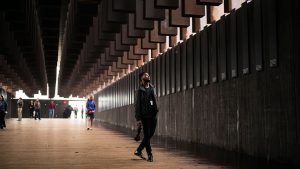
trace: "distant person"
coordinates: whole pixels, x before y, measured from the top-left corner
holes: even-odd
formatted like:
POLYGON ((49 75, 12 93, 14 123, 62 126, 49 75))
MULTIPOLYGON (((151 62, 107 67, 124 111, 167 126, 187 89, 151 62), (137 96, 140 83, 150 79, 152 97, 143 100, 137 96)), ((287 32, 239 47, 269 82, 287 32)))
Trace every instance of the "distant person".
POLYGON ((64 108, 63 118, 70 118, 71 114, 71 113, 73 109, 71 106, 72 105, 67 105, 65 109, 64 108))
POLYGON ((34 103, 35 118, 36 121, 36 118, 40 118, 38 119, 41 120, 41 114, 40 110, 41 106, 39 99, 38 97, 34 103))
POLYGON ((5 119, 5 117, 7 113, 7 104, 3 96, 1 94, 0 99, 0 129, 6 128, 5 119))
POLYGON ((77 116, 78 108, 76 104, 75 107, 73 109, 75 115, 75 119, 77 119, 77 116))
POLYGON ((83 104, 81 110, 81 116, 83 120, 84 109, 83 104))
POLYGON ((142 156, 142 151, 145 147, 148 155, 147 161, 152 162, 153 160, 152 148, 151 147, 150 141, 155 132, 157 121, 157 117, 158 109, 156 101, 156 95, 154 89, 154 88, 150 83, 150 77, 148 73, 144 72, 143 72, 139 74, 140 86, 135 95, 135 117, 137 122, 137 126, 141 126, 142 125, 144 136, 143 140, 142 141, 137 149, 134 153, 134 155, 138 156, 144 159, 143 154, 142 156))
POLYGON ((34 104, 33 100, 31 100, 29 106, 29 112, 30 118, 33 118, 34 116, 33 111, 34 113, 34 104))
POLYGON ((93 96, 90 96, 86 104, 86 108, 87 112, 86 111, 87 117, 87 130, 91 130, 90 129, 92 130, 92 127, 93 121, 95 117, 95 114, 94 116, 96 106, 94 101, 93 100, 93 96))
POLYGON ((48 107, 49 110, 48 114, 49 112, 49 118, 54 118, 55 111, 56 105, 54 102, 55 101, 51 101, 48 107))
POLYGON ((17 100, 18 114, 18 121, 21 121, 22 119, 22 115, 23 101, 21 97, 20 97, 18 101, 17 100))

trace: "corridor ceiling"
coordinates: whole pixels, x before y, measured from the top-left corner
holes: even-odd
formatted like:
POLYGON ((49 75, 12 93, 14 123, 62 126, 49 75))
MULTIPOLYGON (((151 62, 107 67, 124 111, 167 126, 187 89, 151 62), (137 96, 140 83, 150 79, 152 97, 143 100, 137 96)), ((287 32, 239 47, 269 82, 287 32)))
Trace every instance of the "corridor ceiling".
MULTIPOLYGON (((152 57, 158 54, 159 50, 176 44, 177 28, 180 28, 181 39, 190 23, 191 17, 193 31, 199 31, 199 18, 205 16, 205 6, 219 6, 223 0, 15 0, 13 1, 1 1, 0 10, 0 85, 12 91, 22 89, 30 96, 39 89, 45 95, 49 84, 49 96, 53 98, 55 91, 57 61, 60 59, 60 69, 58 81, 58 95, 67 97, 71 94, 81 96, 85 96, 97 89, 105 83, 110 82, 118 76, 128 74, 128 68, 134 68, 147 61, 148 50, 152 50, 152 57), (170 36, 170 43, 166 44, 166 36, 170 36)), ((228 1, 224 0, 225 8, 228 1)))

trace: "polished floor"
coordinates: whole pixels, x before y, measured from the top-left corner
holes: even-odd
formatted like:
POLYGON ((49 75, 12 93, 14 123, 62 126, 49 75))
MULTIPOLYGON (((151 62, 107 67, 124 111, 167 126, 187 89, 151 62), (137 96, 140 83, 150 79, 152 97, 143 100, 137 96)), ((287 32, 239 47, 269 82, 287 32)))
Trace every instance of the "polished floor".
POLYGON ((174 152, 162 147, 154 145, 153 149, 154 153, 154 162, 151 163, 144 160, 141 160, 132 154, 138 145, 130 136, 118 132, 99 125, 91 131, 87 131, 85 127, 85 120, 73 119, 44 119, 40 120, 28 119, 23 119, 21 122, 16 119, 7 119, 7 129, 0 130, 0 169, 46 169, 50 168, 57 169, 98 169, 96 168, 111 169, 125 168, 132 169, 150 168, 161 169, 184 169, 182 168, 190 169, 199 168, 203 169, 232 168, 217 163, 209 162, 203 158, 194 158, 190 156, 186 156, 183 152, 174 152))

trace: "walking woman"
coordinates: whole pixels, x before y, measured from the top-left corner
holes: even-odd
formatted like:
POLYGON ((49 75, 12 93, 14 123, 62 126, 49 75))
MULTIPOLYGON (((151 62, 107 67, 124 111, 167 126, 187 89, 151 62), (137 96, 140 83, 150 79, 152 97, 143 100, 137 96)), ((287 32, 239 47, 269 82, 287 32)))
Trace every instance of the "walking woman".
POLYGON ((144 159, 143 154, 142 156, 142 151, 145 147, 148 155, 147 161, 152 162, 153 160, 152 150, 151 148, 150 141, 155 132, 157 121, 157 117, 158 110, 156 98, 156 94, 155 94, 153 85, 150 84, 150 77, 148 73, 144 72, 143 72, 139 74, 140 86, 138 90, 136 91, 135 106, 135 116, 137 123, 138 127, 142 125, 144 136, 144 137, 141 143, 137 149, 133 154, 144 159))
POLYGON ((5 119, 5 117, 7 113, 7 103, 5 101, 3 96, 1 94, 0 99, 0 129, 6 128, 5 119))
POLYGON ((87 116, 87 130, 91 130, 90 129, 92 130, 92 127, 93 121, 95 117, 95 114, 94 116, 96 106, 94 101, 93 100, 93 96, 90 96, 90 97, 87 102, 86 104, 87 116))

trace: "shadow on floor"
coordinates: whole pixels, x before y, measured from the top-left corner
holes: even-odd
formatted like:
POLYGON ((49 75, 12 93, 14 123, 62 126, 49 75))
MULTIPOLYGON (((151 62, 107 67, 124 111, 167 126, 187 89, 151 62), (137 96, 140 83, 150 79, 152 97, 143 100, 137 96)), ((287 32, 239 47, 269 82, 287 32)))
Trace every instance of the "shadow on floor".
MULTIPOLYGON (((196 143, 192 143, 181 141, 176 140, 169 138, 158 136, 154 136, 151 141, 154 146, 165 149, 165 151, 170 151, 179 155, 193 158, 199 164, 208 164, 212 163, 217 164, 226 168, 237 169, 295 169, 299 167, 297 167, 286 164, 283 164, 276 161, 268 160, 261 158, 254 157, 247 155, 226 150, 218 148, 201 145, 196 143)), ((94 126, 102 127, 111 130, 119 132, 132 138, 132 140, 137 132, 127 128, 125 128, 106 123, 101 123, 103 122, 96 121, 94 126)))

